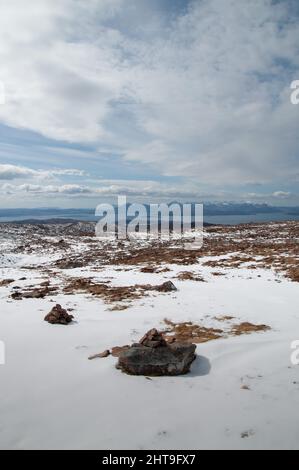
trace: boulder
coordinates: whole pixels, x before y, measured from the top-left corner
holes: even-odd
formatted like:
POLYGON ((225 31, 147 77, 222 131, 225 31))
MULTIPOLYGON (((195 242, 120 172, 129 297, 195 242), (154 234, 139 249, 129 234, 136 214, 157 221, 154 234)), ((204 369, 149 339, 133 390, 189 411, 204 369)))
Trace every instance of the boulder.
POLYGON ((157 376, 174 376, 188 373, 191 365, 196 356, 195 352, 196 348, 196 344, 179 343, 167 344, 161 334, 156 330, 152 328, 137 344, 133 344, 130 348, 123 351, 120 355, 116 367, 126 373, 132 375, 157 376))
POLYGON ((49 314, 48 313, 44 319, 44 320, 52 324, 59 324, 66 325, 70 323, 73 319, 73 315, 70 315, 66 310, 61 307, 62 306, 58 304, 54 307, 53 307, 49 314))
POLYGON ((174 285, 172 281, 167 281, 162 284, 156 287, 156 290, 160 292, 168 292, 177 291, 177 289, 175 285, 174 285))

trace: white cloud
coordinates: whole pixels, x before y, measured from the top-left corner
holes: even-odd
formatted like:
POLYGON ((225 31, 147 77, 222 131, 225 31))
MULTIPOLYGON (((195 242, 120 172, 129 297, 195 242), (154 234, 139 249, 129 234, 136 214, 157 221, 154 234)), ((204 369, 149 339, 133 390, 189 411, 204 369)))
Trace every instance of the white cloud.
POLYGON ((86 174, 84 171, 75 169, 64 169, 42 170, 36 170, 29 168, 21 166, 6 164, 0 164, 0 180, 8 180, 33 178, 34 179, 47 179, 52 178, 56 176, 85 176, 86 174))
POLYGON ((187 12, 163 23, 161 14, 150 16, 149 2, 114 0, 32 0, 25 5, 24 0, 4 0, 1 4, 0 32, 1 78, 6 88, 6 104, 0 107, 0 121, 14 127, 32 130, 52 139, 86 143, 95 142, 98 147, 118 151, 125 159, 151 165, 156 172, 166 176, 183 176, 211 186, 220 185, 224 188, 251 182, 291 181, 299 171, 298 156, 298 107, 290 105, 290 82, 299 76, 299 23, 290 16, 289 3, 265 0, 204 0, 191 2, 187 12), (149 27, 142 29, 146 18, 150 18, 149 27))
POLYGON ((150 202, 159 202, 163 201, 168 202, 175 200, 179 200, 188 202, 192 201, 205 202, 236 201, 241 202, 262 203, 291 205, 298 204, 298 194, 286 191, 262 192, 235 193, 228 190, 217 190, 209 192, 204 192, 200 190, 199 186, 189 182, 189 184, 184 183, 170 184, 149 180, 102 180, 91 180, 89 184, 47 184, 25 183, 19 184, 5 183, 0 186, 0 190, 1 200, 6 196, 6 201, 10 201, 21 200, 22 202, 29 201, 34 201, 34 205, 39 201, 44 204, 51 200, 55 200, 55 204, 63 201, 67 205, 67 201, 73 201, 73 204, 88 207, 92 207, 100 200, 104 199, 110 202, 117 202, 118 195, 126 195, 129 201, 150 202))
POLYGON ((275 191, 272 195, 273 197, 281 199, 288 199, 291 195, 291 193, 290 192, 282 191, 275 191))
POLYGON ((38 195, 39 194, 44 196, 64 194, 69 195, 86 194, 93 193, 92 189, 85 186, 72 184, 56 186, 57 185, 45 185, 29 184, 14 185, 6 183, 7 184, 2 185, 1 190, 4 194, 13 194, 17 193, 32 194, 38 195))

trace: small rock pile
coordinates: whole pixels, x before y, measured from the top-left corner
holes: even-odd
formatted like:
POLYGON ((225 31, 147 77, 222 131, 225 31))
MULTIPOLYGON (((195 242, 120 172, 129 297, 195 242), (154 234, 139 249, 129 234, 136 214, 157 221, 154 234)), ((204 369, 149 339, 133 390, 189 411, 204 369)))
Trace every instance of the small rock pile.
POLYGON ((62 308, 60 304, 58 304, 54 307, 53 307, 49 314, 48 313, 44 319, 44 320, 51 324, 59 324, 66 325, 70 323, 73 319, 73 315, 70 315, 66 310, 62 308))
POLYGON ((154 328, 153 328, 145 334, 137 344, 141 345, 145 347, 152 348, 163 347, 167 346, 167 344, 161 333, 160 333, 154 328))

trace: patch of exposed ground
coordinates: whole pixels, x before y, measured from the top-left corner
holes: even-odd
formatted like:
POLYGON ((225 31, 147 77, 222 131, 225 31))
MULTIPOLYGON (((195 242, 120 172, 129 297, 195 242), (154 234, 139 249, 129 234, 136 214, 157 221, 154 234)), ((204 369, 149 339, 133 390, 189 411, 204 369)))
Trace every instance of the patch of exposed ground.
MULTIPOLYGON (((168 319, 163 319, 167 327, 163 332, 164 338, 169 342, 186 342, 201 343, 224 337, 231 335, 236 336, 258 332, 264 332, 271 329, 269 326, 262 324, 253 324, 248 322, 244 322, 239 324, 235 324, 226 329, 222 329, 207 327, 190 322, 186 322, 176 323, 168 319)), ((230 320, 234 317, 226 316, 228 317, 221 317, 220 321, 230 320)))
MULTIPOLYGON (((113 253, 109 259, 109 264, 124 265, 133 265, 148 264, 159 267, 163 264, 194 265, 203 257, 218 258, 209 260, 203 263, 207 266, 217 268, 238 268, 246 266, 252 268, 271 268, 278 272, 282 272, 293 280, 296 280, 298 275, 296 271, 299 263, 299 222, 284 222, 280 223, 245 224, 233 226, 221 226, 206 228, 204 234, 204 242, 201 249, 191 250, 186 250, 178 240, 170 242, 152 242, 146 246, 130 245, 113 253)), ((224 273, 215 271, 215 275, 220 275, 224 273)))
POLYGON ((236 317, 234 317, 230 315, 225 315, 221 316, 218 316, 214 317, 214 319, 221 322, 230 321, 234 319, 236 317))
POLYGON ((178 274, 176 278, 181 281, 190 281, 205 282, 205 281, 202 276, 199 275, 189 271, 183 271, 178 274))
MULTIPOLYGON (((164 319, 164 323, 166 324, 166 329, 158 333, 164 341, 169 344, 176 343, 191 343, 196 344, 203 343, 221 338, 226 338, 231 335, 239 335, 260 332, 264 332, 271 329, 266 325, 257 325, 247 322, 236 324, 226 330, 203 326, 192 322, 184 322, 176 323, 168 319, 164 319)), ((115 357, 119 357, 123 351, 127 351, 130 347, 128 344, 123 346, 115 346, 100 353, 91 355, 88 359, 91 360, 97 358, 107 358, 110 354, 115 357)), ((233 319, 233 317, 228 316, 226 317, 222 317, 221 322, 225 318, 233 319)), ((140 341, 141 345, 146 335, 140 341)), ((249 389, 248 387, 244 386, 243 389, 249 389)), ((150 331, 156 331, 155 329, 150 331)))
MULTIPOLYGON (((141 284, 137 284, 130 286, 112 286, 108 284, 93 282, 91 279, 78 278, 74 279, 71 279, 64 288, 64 293, 69 294, 73 294, 77 292, 85 292, 101 298, 107 303, 117 303, 125 301, 130 301, 142 298, 150 292, 171 292, 176 291, 176 289, 172 282, 169 281, 159 285, 141 284)), ((119 310, 119 305, 114 309, 119 310)))
POLYGON ((289 268, 286 273, 287 275, 292 281, 299 282, 299 267, 294 266, 294 267, 289 268))
MULTIPOLYGON (((47 225, 13 224, 1 224, 1 236, 8 238, 13 246, 11 254, 33 254, 38 256, 45 255, 48 260, 42 265, 36 263, 32 265, 27 264, 23 269, 43 269, 47 268, 51 271, 88 267, 88 269, 96 270, 108 265, 124 269, 138 267, 143 273, 161 273, 169 270, 168 265, 191 266, 200 262, 203 257, 204 265, 214 269, 212 275, 225 275, 216 268, 226 269, 247 267, 251 269, 264 268, 271 269, 286 276, 293 281, 298 282, 299 278, 299 222, 293 222, 244 224, 233 226, 217 226, 205 228, 203 245, 201 249, 186 250, 180 240, 165 241, 153 240, 146 240, 142 242, 120 241, 108 239, 100 240, 93 236, 94 224, 90 223, 51 224, 47 225)), ((0 249, 0 253, 9 254, 7 248, 0 249)), ((182 277, 190 275, 182 274, 182 277)))
POLYGON ((44 297, 56 294, 58 292, 58 288, 55 286, 50 286, 50 281, 45 281, 36 286, 31 286, 21 289, 20 287, 16 286, 11 296, 12 299, 19 300, 31 298, 44 298, 44 297))
POLYGON ((141 267, 140 272, 145 273, 165 273, 170 271, 170 269, 166 267, 152 266, 146 266, 142 268, 141 267))
POLYGON ((201 343, 220 338, 224 335, 223 329, 209 328, 189 322, 175 323, 168 319, 164 319, 164 323, 167 325, 167 329, 163 331, 163 335, 167 342, 175 342, 201 343))
POLYGON ((255 325, 248 322, 244 322, 242 323, 233 325, 232 330, 231 328, 230 334, 238 336, 244 334, 249 334, 255 332, 263 332, 271 329, 270 328, 270 327, 264 324, 255 325))

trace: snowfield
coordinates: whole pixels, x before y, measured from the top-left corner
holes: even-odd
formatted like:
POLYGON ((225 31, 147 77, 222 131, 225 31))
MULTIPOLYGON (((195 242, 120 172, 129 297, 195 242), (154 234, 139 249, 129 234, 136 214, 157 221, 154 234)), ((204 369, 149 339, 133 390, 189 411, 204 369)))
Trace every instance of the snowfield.
MULTIPOLYGON (((6 364, 0 366, 0 449, 275 449, 299 449, 298 411, 299 405, 299 366, 291 363, 291 343, 299 338, 299 298, 298 283, 285 276, 284 272, 268 266, 253 266, 251 261, 237 267, 209 266, 207 262, 213 260, 223 264, 230 254, 204 255, 191 265, 161 262, 164 272, 142 273, 139 265, 112 264, 99 261, 68 269, 60 269, 55 266, 56 261, 79 252, 75 234, 64 234, 63 238, 70 246, 62 253, 43 244, 18 249, 19 243, 1 246, 0 261, 0 280, 9 279, 14 281, 0 287, 0 338, 6 345, 6 364), (115 368, 116 356, 88 361, 90 355, 109 349, 138 341, 149 328, 166 329, 165 318, 177 323, 189 321, 208 327, 221 328, 227 333, 224 338, 197 344, 197 356, 188 375, 175 377, 146 377, 125 375, 115 368), (83 292, 65 293, 62 288, 69 278, 92 277, 94 282, 107 282, 110 286, 158 285, 170 279, 179 290, 169 293, 150 292, 140 298, 125 301, 125 309, 121 309, 122 301, 110 306, 106 300, 83 292), (74 322, 67 326, 47 324, 43 319, 56 303, 73 310, 74 322), (58 290, 42 298, 12 298, 11 294, 48 280, 58 290), (238 336, 229 334, 231 326, 242 322, 268 325, 272 330, 238 336), (201 275, 206 282, 176 279, 183 270, 201 275)), ((260 263, 260 254, 256 254, 256 263, 260 263)))

